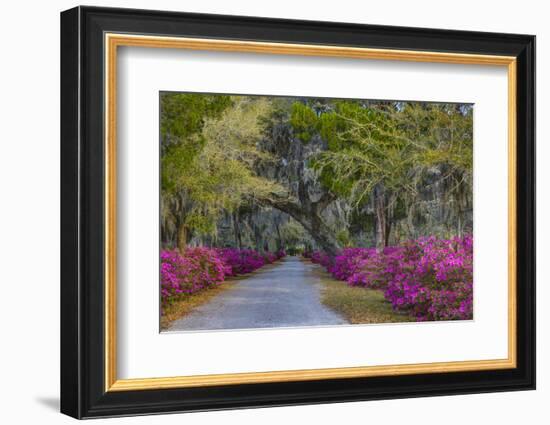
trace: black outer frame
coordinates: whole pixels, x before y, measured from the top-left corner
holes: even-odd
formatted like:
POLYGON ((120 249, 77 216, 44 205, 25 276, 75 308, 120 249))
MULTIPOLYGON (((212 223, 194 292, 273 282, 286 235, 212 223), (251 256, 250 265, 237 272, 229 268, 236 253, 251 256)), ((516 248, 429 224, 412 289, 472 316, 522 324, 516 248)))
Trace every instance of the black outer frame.
POLYGON ((319 403, 535 389, 535 36, 320 22, 123 9, 84 7, 80 6, 61 13, 61 412, 76 418, 81 418, 319 403), (104 145, 104 69, 103 32, 111 32, 344 46, 517 56, 517 324, 517 368, 508 370, 322 380, 316 381, 254 384, 160 390, 104 392, 104 145))

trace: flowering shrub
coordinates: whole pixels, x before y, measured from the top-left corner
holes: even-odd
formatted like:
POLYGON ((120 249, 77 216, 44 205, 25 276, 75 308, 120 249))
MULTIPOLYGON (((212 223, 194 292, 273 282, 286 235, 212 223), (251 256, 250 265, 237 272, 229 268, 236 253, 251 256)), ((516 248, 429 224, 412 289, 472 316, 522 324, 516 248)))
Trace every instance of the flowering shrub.
POLYGON ((333 258, 319 252, 306 253, 313 262, 321 264, 337 279, 345 281, 351 286, 359 286, 383 290, 386 299, 391 302, 394 309, 412 314, 418 321, 431 320, 446 320, 471 319, 473 315, 473 242, 471 236, 446 240, 429 237, 407 242, 399 246, 387 247, 380 253, 373 248, 347 248, 333 258))
POLYGON ((161 295, 162 305, 165 306, 182 295, 194 293, 201 290, 222 283, 226 277, 235 276, 252 272, 266 264, 275 262, 287 254, 282 250, 275 253, 266 252, 262 254, 252 250, 241 250, 234 248, 214 248, 199 247, 186 249, 183 254, 172 250, 161 250, 161 295))
POLYGON ((278 259, 275 253, 267 252, 265 252, 264 255, 265 262, 268 264, 270 264, 274 262, 278 259))
POLYGON ((188 248, 182 256, 178 251, 163 250, 161 253, 161 296, 163 304, 168 302, 175 297, 181 294, 190 294, 210 286, 218 284, 223 281, 225 276, 229 270, 228 266, 225 264, 214 249, 201 247, 197 248, 188 248))
POLYGON ((313 263, 316 263, 321 265, 328 269, 331 266, 332 262, 332 258, 327 254, 321 251, 315 251, 311 252, 304 253, 305 258, 310 258, 313 263))
POLYGON ((419 239, 405 246, 397 267, 391 270, 392 278, 389 282, 385 291, 385 296, 392 304, 395 309, 411 312, 419 320, 446 320, 469 319, 473 318, 473 242, 470 236, 462 238, 455 238, 448 240, 437 239, 433 237, 419 239))
POLYGON ((218 254, 223 261, 229 268, 227 275, 232 276, 249 273, 263 266, 268 263, 265 256, 253 250, 232 248, 221 248, 217 250, 218 254))
POLYGON ((285 257, 287 255, 285 250, 284 249, 280 249, 275 253, 277 260, 278 260, 285 257))

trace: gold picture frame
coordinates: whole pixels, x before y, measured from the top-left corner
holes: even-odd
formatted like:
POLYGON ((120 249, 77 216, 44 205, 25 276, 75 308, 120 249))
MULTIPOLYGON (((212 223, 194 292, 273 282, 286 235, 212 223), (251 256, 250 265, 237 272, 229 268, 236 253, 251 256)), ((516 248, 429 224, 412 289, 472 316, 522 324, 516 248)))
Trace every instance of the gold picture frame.
POLYGON ((457 372, 508 369, 516 367, 516 159, 516 57, 506 56, 381 49, 225 40, 105 33, 105 65, 106 83, 105 88, 106 110, 105 146, 106 158, 105 203, 106 207, 105 246, 105 391, 127 391, 277 382, 404 375, 425 373, 457 372), (140 47, 273 54, 352 58, 366 60, 383 60, 495 66, 507 68, 508 78, 508 298, 508 357, 504 359, 356 367, 207 375, 145 378, 137 379, 117 379, 116 369, 116 209, 116 133, 117 56, 118 47, 140 47))
POLYGON ((534 389, 536 360, 535 267, 535 35, 493 33, 322 22, 79 6, 61 13, 61 386, 61 412, 76 418, 85 418, 319 403, 534 389), (507 286, 507 323, 498 322, 507 328, 507 355, 502 358, 440 362, 293 370, 162 377, 149 376, 127 379, 117 372, 117 362, 124 365, 116 350, 123 330, 117 328, 117 160, 117 87, 121 85, 116 62, 121 50, 127 47, 254 54, 342 58, 363 61, 390 61, 403 65, 414 62, 492 67, 506 70, 507 76, 507 103, 499 99, 507 110, 508 122, 498 123, 507 128, 508 176, 493 181, 509 202, 496 213, 508 220, 507 263, 501 266, 507 270, 508 282, 498 282, 502 290, 507 286))

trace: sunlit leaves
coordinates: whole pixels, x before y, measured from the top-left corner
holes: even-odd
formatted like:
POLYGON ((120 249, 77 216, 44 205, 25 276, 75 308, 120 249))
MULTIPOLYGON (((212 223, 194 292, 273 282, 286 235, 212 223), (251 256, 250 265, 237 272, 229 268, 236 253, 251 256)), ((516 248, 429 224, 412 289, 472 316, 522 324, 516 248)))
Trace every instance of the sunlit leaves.
POLYGON ((231 98, 228 96, 180 93, 163 92, 160 99, 161 117, 161 138, 165 141, 170 141, 175 138, 181 140, 191 135, 201 131, 206 118, 219 116, 223 111, 231 105, 231 98))
POLYGON ((318 133, 327 143, 327 150, 320 153, 310 160, 310 166, 319 172, 320 179, 323 185, 336 193, 349 198, 356 206, 368 200, 374 187, 380 184, 388 191, 416 194, 417 189, 413 182, 431 167, 448 166, 450 173, 459 174, 466 178, 471 175, 473 157, 472 152, 472 107, 468 105, 438 104, 427 104, 407 102, 364 102, 349 100, 336 101, 329 111, 317 115, 309 106, 296 102, 293 106, 292 124, 301 140, 308 140, 318 133))
POLYGON ((181 196, 185 205, 173 214, 184 216, 185 225, 196 234, 208 234, 215 235, 217 222, 223 213, 235 210, 248 198, 279 190, 277 184, 256 175, 253 168, 260 162, 269 160, 268 155, 258 149, 257 145, 262 133, 261 118, 270 111, 270 104, 263 98, 254 98, 234 96, 215 96, 188 94, 175 94, 163 97, 163 113, 161 121, 161 132, 166 140, 162 157, 162 182, 163 196, 181 196))
POLYGON ((290 123, 293 128, 297 138, 306 143, 310 141, 314 131, 317 127, 317 115, 310 107, 300 102, 294 102, 292 105, 290 123))

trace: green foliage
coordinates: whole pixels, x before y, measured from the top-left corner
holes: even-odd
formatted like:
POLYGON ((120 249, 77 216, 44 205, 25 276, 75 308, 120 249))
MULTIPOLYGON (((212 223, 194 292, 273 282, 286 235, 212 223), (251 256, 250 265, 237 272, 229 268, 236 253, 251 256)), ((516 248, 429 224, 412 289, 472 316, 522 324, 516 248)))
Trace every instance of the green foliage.
POLYGON ((213 234, 216 230, 214 217, 211 217, 202 213, 199 211, 195 211, 186 215, 185 222, 188 228, 193 230, 199 234, 206 235, 213 234))
MULTIPOLYGON (((415 225, 438 226, 451 215, 458 217, 471 206, 471 193, 473 158, 472 107, 467 105, 408 102, 313 99, 161 93, 161 175, 163 226, 168 226, 173 236, 176 223, 185 223, 189 235, 208 235, 217 238, 219 225, 225 215, 249 209, 248 216, 258 214, 258 199, 278 199, 301 196, 311 188, 331 193, 338 201, 339 215, 328 210, 327 218, 340 247, 356 243, 358 238, 380 240, 375 230, 383 208, 386 231, 405 236, 415 225), (445 205, 444 216, 433 217, 436 205, 445 205), (297 194, 298 178, 305 189, 297 194), (429 199, 437 193, 442 199, 429 199)), ((283 239, 295 246, 313 241, 302 226, 292 220, 281 227, 283 239)), ((248 231, 245 222, 241 222, 243 231, 248 231)))
MULTIPOLYGON (((308 165, 315 170, 322 186, 342 199, 346 199, 356 211, 375 199, 376 217, 382 214, 386 217, 383 229, 385 234, 391 231, 391 223, 408 218, 409 229, 415 220, 410 216, 417 210, 411 206, 424 203, 428 188, 438 184, 443 188, 444 197, 436 201, 451 209, 454 216, 460 217, 471 202, 471 184, 473 161, 472 106, 466 105, 418 103, 407 102, 339 100, 320 111, 307 103, 294 103, 291 122, 299 140, 310 141, 317 133, 326 143, 327 148, 310 157, 308 165)), ((457 230, 461 233, 459 218, 457 230)), ((345 245, 346 241, 340 240, 341 245, 345 245)))
POLYGON ((309 239, 307 234, 303 226, 291 218, 290 220, 283 225, 280 230, 283 244, 288 247, 295 247, 299 245, 305 241, 309 239))
POLYGON ((340 246, 344 247, 348 247, 352 245, 352 242, 350 234, 348 230, 349 229, 341 229, 343 230, 339 230, 336 234, 336 238, 340 245, 340 246))
POLYGON ((229 96, 194 94, 163 92, 160 97, 161 119, 161 140, 170 140, 174 138, 182 140, 201 131, 207 117, 219 117, 224 110, 230 106, 232 102, 229 96))
POLYGON ((218 117, 231 105, 232 99, 228 96, 193 94, 162 92, 160 98, 160 111, 161 119, 160 124, 162 157, 161 171, 162 169, 161 181, 162 189, 172 194, 177 191, 179 176, 186 173, 204 147, 206 141, 201 132, 207 119, 218 117))
POLYGON ((295 133, 295 136, 300 140, 305 143, 310 141, 317 127, 317 122, 318 122, 316 113, 308 106, 300 102, 294 102, 292 105, 291 112, 290 123, 295 133))
POLYGON ((356 101, 338 101, 333 111, 324 114, 319 118, 317 126, 320 134, 328 143, 328 149, 315 157, 309 164, 320 173, 321 183, 336 193, 350 197, 357 206, 370 196, 374 187, 378 185, 390 192, 416 192, 413 182, 415 175, 435 166, 448 165, 456 172, 471 174, 472 164, 472 117, 471 108, 460 110, 453 105, 386 102, 373 105, 366 105, 356 101))
POLYGON ((211 96, 188 94, 177 94, 172 96, 163 97, 163 113, 161 123, 165 138, 171 141, 166 144, 162 158, 162 183, 163 197, 177 197, 181 202, 173 202, 176 208, 168 219, 176 221, 182 217, 188 229, 195 234, 215 236, 217 223, 223 213, 235 211, 248 197, 257 196, 277 189, 277 185, 256 175, 253 168, 259 161, 267 160, 267 156, 257 148, 257 142, 262 133, 260 118, 269 111, 269 104, 262 98, 253 98, 233 96, 211 96))

